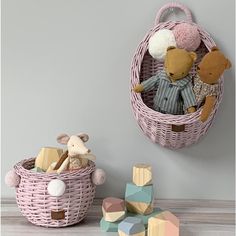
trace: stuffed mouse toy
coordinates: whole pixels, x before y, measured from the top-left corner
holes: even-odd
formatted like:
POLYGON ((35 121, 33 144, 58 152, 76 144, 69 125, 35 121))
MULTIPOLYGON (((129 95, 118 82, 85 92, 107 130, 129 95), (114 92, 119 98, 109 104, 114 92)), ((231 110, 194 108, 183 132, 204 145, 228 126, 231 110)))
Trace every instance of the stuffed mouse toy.
POLYGON ((220 77, 223 73, 225 69, 229 69, 231 66, 230 62, 217 47, 213 47, 210 52, 205 55, 202 59, 197 68, 197 74, 194 78, 194 92, 196 97, 197 103, 198 108, 203 104, 203 108, 200 117, 200 121, 205 122, 211 113, 215 103, 217 97, 219 92, 219 86, 218 82, 220 77))
POLYGON ((133 90, 137 93, 145 92, 154 89, 158 89, 154 98, 154 110, 166 114, 181 115, 185 113, 186 110, 189 113, 195 112, 196 101, 195 96, 192 89, 192 80, 189 75, 189 71, 190 71, 194 62, 197 58, 197 54, 193 52, 189 52, 184 49, 180 49, 172 46, 168 47, 164 63, 164 70, 159 72, 155 75, 139 84, 135 86, 133 90))
POLYGON ((87 142, 89 138, 88 134, 82 133, 81 134, 69 136, 66 134, 62 134, 57 137, 57 141, 61 144, 67 145, 67 149, 61 156, 58 162, 55 163, 55 162, 51 164, 47 171, 48 173, 53 172, 55 172, 59 174, 64 171, 67 170, 73 170, 83 168, 87 166, 89 161, 90 160, 94 162, 96 158, 85 145, 85 142, 87 142))

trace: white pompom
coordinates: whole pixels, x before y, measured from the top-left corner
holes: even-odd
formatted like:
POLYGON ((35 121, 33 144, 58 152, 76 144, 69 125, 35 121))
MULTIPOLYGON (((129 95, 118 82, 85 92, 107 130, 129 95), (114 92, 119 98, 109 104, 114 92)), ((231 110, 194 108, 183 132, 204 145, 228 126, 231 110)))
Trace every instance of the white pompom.
POLYGON ((8 171, 6 175, 5 176, 5 181, 6 185, 8 185, 10 187, 17 187, 19 185, 20 181, 20 176, 16 174, 15 170, 13 169, 9 171, 8 171))
POLYGON ((164 61, 168 46, 175 46, 176 48, 176 42, 175 37, 172 31, 167 29, 162 29, 158 31, 149 39, 149 45, 148 49, 151 56, 156 59, 160 61, 164 61))
POLYGON ((55 179, 50 181, 47 188, 48 192, 51 196, 58 197, 63 195, 65 191, 66 187, 65 183, 62 181, 58 179, 55 179))
POLYGON ((93 173, 92 176, 92 180, 95 185, 101 185, 105 182, 106 178, 106 174, 104 170, 100 169, 96 169, 93 173))

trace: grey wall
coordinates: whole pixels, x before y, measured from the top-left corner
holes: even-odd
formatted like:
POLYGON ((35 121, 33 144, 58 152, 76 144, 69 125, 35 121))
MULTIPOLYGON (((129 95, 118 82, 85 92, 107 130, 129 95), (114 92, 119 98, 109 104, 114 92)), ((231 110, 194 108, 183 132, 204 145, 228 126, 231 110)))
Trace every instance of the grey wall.
MULTIPOLYGON (((97 165, 107 170, 108 180, 105 185, 97 189, 97 196, 123 196, 126 181, 130 181, 132 165, 141 162, 150 163, 153 167, 157 198, 224 199, 234 199, 234 68, 225 73, 225 94, 217 117, 207 136, 197 144, 188 148, 176 151, 167 150, 150 142, 142 133, 132 115, 129 97, 129 88, 130 64, 135 49, 146 33, 153 25, 157 9, 167 2, 163 0, 121 0, 117 1, 105 0, 96 1, 88 0, 3 0, 2 5, 2 148, 2 197, 14 196, 14 191, 5 186, 3 176, 14 164, 24 158, 36 155, 42 146, 57 146, 55 139, 59 133, 64 132, 71 134, 83 131, 87 132, 91 137, 88 145, 97 156, 97 165)), ((210 32, 217 44, 231 60, 234 65, 234 8, 234 0, 221 1, 211 0, 182 0, 193 12, 196 21, 210 32)))

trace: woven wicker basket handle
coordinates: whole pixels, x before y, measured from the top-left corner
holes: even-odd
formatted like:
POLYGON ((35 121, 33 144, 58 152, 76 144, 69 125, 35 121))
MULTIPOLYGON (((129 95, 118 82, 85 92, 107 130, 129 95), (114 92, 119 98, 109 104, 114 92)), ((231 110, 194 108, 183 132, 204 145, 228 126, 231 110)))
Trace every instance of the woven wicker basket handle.
POLYGON ((185 6, 179 3, 178 3, 173 2, 169 3, 163 6, 158 12, 156 17, 155 22, 156 25, 160 23, 161 17, 165 11, 169 9, 178 8, 182 10, 185 14, 188 22, 192 23, 193 21, 191 11, 185 6))

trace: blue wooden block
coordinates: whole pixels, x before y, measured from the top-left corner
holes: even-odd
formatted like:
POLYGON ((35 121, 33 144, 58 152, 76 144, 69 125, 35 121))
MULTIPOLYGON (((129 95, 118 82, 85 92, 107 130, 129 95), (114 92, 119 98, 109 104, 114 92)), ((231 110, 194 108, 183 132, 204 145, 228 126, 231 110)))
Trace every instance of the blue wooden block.
POLYGON ((154 208, 153 213, 149 214, 150 215, 145 215, 132 213, 128 213, 128 216, 137 217, 135 218, 140 218, 142 221, 146 229, 148 225, 148 219, 157 215, 161 213, 162 211, 163 213, 163 210, 159 208, 154 208))
POLYGON ((107 232, 118 232, 118 224, 122 221, 114 222, 109 222, 104 220, 104 218, 102 218, 100 222, 100 227, 102 231, 107 232))
POLYGON ((145 229, 144 225, 142 221, 142 219, 135 217, 126 217, 118 226, 118 230, 121 231, 127 235, 131 235, 140 233, 141 232, 145 231, 145 229))
POLYGON ((136 186, 135 184, 131 183, 127 183, 126 187, 125 198, 126 201, 137 202, 151 203, 153 199, 153 185, 141 186, 136 186))

